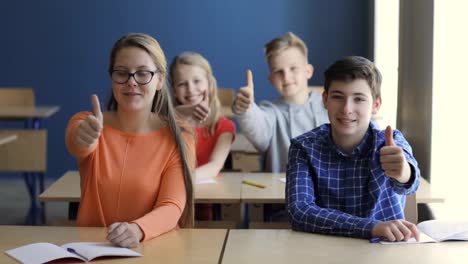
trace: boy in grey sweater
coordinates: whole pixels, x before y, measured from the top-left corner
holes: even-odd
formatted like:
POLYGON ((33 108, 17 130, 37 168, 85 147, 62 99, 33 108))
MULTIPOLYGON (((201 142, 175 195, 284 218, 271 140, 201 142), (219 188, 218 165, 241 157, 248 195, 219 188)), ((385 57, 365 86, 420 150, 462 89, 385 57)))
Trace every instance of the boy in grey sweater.
POLYGON ((283 36, 274 39, 265 45, 265 55, 270 69, 269 82, 280 92, 280 98, 272 102, 264 101, 257 105, 254 100, 254 87, 252 73, 249 69, 247 73, 247 86, 240 88, 234 100, 232 107, 242 132, 257 149, 265 155, 265 172, 286 172, 287 157, 291 139, 325 123, 329 122, 327 113, 323 106, 321 95, 315 92, 311 92, 308 86, 308 80, 313 76, 313 66, 308 63, 308 50, 304 42, 290 31, 283 36))

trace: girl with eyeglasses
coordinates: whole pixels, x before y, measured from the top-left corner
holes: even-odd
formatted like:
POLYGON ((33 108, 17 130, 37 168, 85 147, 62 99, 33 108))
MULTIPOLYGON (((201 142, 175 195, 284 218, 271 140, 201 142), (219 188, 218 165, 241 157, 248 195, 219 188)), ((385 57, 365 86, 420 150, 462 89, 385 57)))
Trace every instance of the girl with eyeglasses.
POLYGON ((136 247, 140 242, 154 238, 179 226, 186 227, 193 227, 193 191, 191 177, 195 163, 194 137, 189 126, 176 120, 172 104, 166 83, 166 58, 158 42, 147 34, 129 34, 118 40, 113 46, 110 57, 109 70, 112 83, 112 92, 107 107, 107 112, 101 112, 99 100, 96 95, 91 96, 93 112, 79 112, 72 117, 66 130, 66 144, 69 151, 77 160, 81 178, 81 198, 77 221, 77 226, 108 226, 107 239, 113 244, 123 247, 136 247))

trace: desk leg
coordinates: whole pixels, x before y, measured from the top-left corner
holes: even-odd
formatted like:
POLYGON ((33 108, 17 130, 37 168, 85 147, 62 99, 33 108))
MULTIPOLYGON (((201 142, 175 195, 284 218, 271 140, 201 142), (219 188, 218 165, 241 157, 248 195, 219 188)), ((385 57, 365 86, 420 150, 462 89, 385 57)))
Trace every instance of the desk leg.
MULTIPOLYGON (((44 172, 40 172, 38 173, 39 181, 39 188, 40 192, 38 193, 43 193, 45 189, 44 186, 44 180, 45 174, 44 172)), ((39 205, 39 212, 41 215, 41 219, 44 224, 46 223, 46 219, 45 204, 44 202, 40 202, 39 205)), ((33 129, 38 130, 43 128, 43 123, 42 119, 40 119, 36 118, 32 120, 32 123, 33 129)), ((38 195, 36 194, 33 199, 37 199, 38 195)))
MULTIPOLYGON (((43 202, 38 203, 37 196, 38 198, 38 194, 37 177, 39 180, 39 188, 40 192, 44 192, 44 172, 27 172, 23 173, 25 181, 30 197, 30 207, 26 221, 28 224, 35 225, 37 224, 38 217, 40 216, 43 223, 45 223, 46 219, 45 214, 45 206, 43 202)), ((40 130, 43 126, 41 119, 35 118, 34 119, 25 121, 25 128, 27 129, 40 130)))
POLYGON ((76 220, 77 218, 77 214, 80 202, 71 202, 69 203, 68 214, 68 219, 71 220, 76 220))
POLYGON ((34 173, 28 172, 27 172, 22 175, 24 175, 24 179, 30 196, 30 207, 26 221, 27 224, 36 225, 37 223, 37 218, 39 209, 37 205, 37 201, 36 198, 37 194, 37 190, 36 181, 34 173))
MULTIPOLYGON (((41 220, 44 225, 46 222, 46 209, 45 204, 44 202, 40 202, 40 208, 41 220)), ((44 183, 44 174, 45 173, 41 172, 39 174, 38 172, 39 180, 39 194, 44 192, 45 188, 44 183)), ((36 197, 38 197, 37 195, 36 197)))
POLYGON ((246 229, 250 228, 249 227, 250 220, 251 214, 250 209, 251 205, 247 203, 245 203, 244 205, 243 203, 244 209, 244 216, 242 220, 242 224, 241 228, 246 229))

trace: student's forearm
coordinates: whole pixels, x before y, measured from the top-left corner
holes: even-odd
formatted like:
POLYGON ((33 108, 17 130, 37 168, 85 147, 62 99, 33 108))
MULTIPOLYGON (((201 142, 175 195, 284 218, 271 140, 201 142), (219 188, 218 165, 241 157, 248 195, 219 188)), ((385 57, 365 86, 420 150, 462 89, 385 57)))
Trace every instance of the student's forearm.
POLYGON ((208 163, 197 168, 196 167, 195 174, 195 178, 197 181, 202 180, 213 178, 217 176, 223 167, 224 163, 218 162, 210 162, 208 163))
POLYGON ((402 172, 401 177, 397 178, 397 181, 403 184, 407 184, 410 181, 411 177, 411 171, 410 164, 407 162, 405 162, 404 167, 402 172))
POLYGON ((202 180, 216 177, 219 173, 223 167, 230 150, 234 135, 228 132, 223 132, 218 138, 215 146, 211 154, 209 162, 203 165, 196 168, 195 172, 196 180, 202 180))
POLYGON ((313 233, 321 233, 353 237, 366 238, 370 238, 372 227, 379 221, 375 221, 365 218, 357 217, 334 209, 322 208, 316 205, 303 202, 297 202, 296 204, 290 205, 288 210, 290 213, 291 225, 294 230, 313 233))
POLYGON ((273 122, 262 109, 255 104, 254 103, 249 111, 241 115, 237 115, 236 117, 242 132, 255 147, 258 150, 262 152, 268 148, 273 134, 272 123, 273 122))
POLYGON ((401 183, 395 180, 391 181, 392 188, 393 188, 396 193, 401 194, 407 195, 416 192, 420 184, 420 173, 419 169, 412 164, 410 162, 410 176, 407 182, 405 183, 401 183))
POLYGON ((177 227, 177 224, 181 216, 183 211, 182 204, 178 204, 164 203, 142 217, 131 222, 137 223, 140 228, 143 234, 143 241, 146 241, 165 233, 177 227))

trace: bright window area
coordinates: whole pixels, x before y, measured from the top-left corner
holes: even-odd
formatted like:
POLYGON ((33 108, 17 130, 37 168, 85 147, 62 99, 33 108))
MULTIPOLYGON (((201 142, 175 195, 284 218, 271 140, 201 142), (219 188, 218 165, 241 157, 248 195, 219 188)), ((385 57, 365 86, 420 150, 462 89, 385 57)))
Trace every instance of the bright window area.
POLYGON ((399 51, 398 47, 399 29, 399 1, 375 1, 375 51, 375 62, 382 74, 383 78, 381 90, 382 98, 382 106, 379 111, 376 120, 380 128, 384 129, 388 124, 395 128, 396 122, 397 101, 398 89, 398 59, 399 51))
MULTIPOLYGON (((468 219, 468 210, 466 206, 468 202, 468 128, 467 124, 468 120, 468 38, 465 28, 468 24, 468 2, 461 0, 434 0, 434 42, 432 140, 431 181, 432 190, 440 196, 445 198, 445 202, 440 204, 434 203, 430 204, 437 219, 468 219)), ((382 129, 388 124, 395 126, 396 122, 398 77, 399 1, 379 1, 375 0, 375 61, 383 76, 382 93, 383 103, 377 121, 382 129)))
POLYGON ((433 206, 436 216, 440 218, 468 219, 468 210, 466 206, 468 199, 468 153, 468 132, 467 128, 468 116, 468 36, 465 29, 468 24, 468 2, 461 0, 435 0, 434 23, 433 100, 432 145, 432 160, 431 164, 432 180, 432 185, 442 192, 446 199, 446 203, 433 206))

